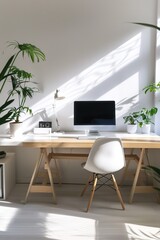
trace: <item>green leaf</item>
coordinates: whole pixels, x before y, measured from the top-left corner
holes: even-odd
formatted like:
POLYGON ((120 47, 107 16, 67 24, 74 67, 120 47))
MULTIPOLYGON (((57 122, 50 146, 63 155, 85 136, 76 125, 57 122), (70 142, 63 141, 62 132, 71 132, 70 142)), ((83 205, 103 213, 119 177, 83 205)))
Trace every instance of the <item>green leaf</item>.
POLYGON ((10 122, 13 118, 11 117, 12 113, 10 110, 9 112, 4 115, 1 117, 0 118, 0 125, 10 122))
POLYGON ((160 90, 160 81, 159 83, 155 84, 157 83, 153 83, 149 85, 142 89, 145 91, 145 95, 148 91, 151 92, 155 92, 160 90))
POLYGON ((14 89, 12 90, 16 89, 17 83, 17 79, 13 76, 11 76, 12 89, 14 89))
POLYGON ((154 108, 151 108, 150 113, 151 116, 155 115, 157 113, 158 109, 156 107, 152 107, 154 108))
POLYGON ((14 75, 18 78, 27 79, 31 79, 33 77, 31 73, 29 73, 24 70, 22 70, 16 67, 17 66, 12 66, 10 70, 11 73, 12 71, 12 75, 14 75))
POLYGON ((7 75, 6 74, 9 69, 9 67, 11 64, 13 60, 15 55, 11 56, 5 65, 0 74, 0 81, 1 81, 7 77, 7 75))
POLYGON ((11 46, 15 46, 13 47, 19 49, 20 52, 22 52, 22 57, 26 56, 24 55, 27 54, 29 58, 30 58, 32 62, 35 62, 35 58, 36 59, 38 63, 41 60, 43 60, 44 62, 45 58, 45 54, 37 47, 31 44, 26 43, 20 44, 17 42, 12 42, 8 45, 11 46))
POLYGON ((160 177, 160 168, 150 165, 144 168, 147 170, 152 170, 154 172, 160 177))
POLYGON ((147 27, 153 28, 159 31, 160 31, 160 27, 159 27, 155 25, 146 23, 136 22, 131 22, 134 24, 141 25, 147 27))
POLYGON ((142 168, 145 169, 149 174, 150 175, 157 181, 160 182, 160 169, 157 167, 150 165, 142 168))
POLYGON ((0 107, 0 113, 4 112, 9 105, 15 100, 13 99, 7 101, 2 105, 0 107))

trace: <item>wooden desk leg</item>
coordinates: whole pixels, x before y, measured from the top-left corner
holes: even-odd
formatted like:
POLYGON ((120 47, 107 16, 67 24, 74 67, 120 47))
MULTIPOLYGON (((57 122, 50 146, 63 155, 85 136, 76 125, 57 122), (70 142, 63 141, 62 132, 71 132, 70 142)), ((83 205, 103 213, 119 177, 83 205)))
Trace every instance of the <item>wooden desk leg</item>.
POLYGON ((43 158, 43 151, 40 150, 40 155, 36 162, 36 164, 33 172, 29 186, 25 197, 24 203, 28 202, 27 201, 30 190, 33 184, 33 182, 35 178, 37 172, 39 168, 41 162, 43 158))
POLYGON ((134 195, 135 192, 138 179, 142 165, 144 154, 145 153, 145 149, 143 149, 145 148, 141 149, 141 151, 137 167, 136 172, 133 183, 131 190, 129 201, 129 203, 132 203, 134 195))
POLYGON ((53 161, 54 159, 55 168, 55 172, 58 178, 58 181, 61 186, 62 181, 61 180, 60 166, 59 165, 58 158, 57 160, 54 156, 53 147, 51 151, 48 155, 48 160, 50 164, 52 159, 53 161))
POLYGON ((27 202, 28 196, 30 192, 51 192, 53 195, 53 202, 56 203, 56 196, 55 194, 53 181, 51 171, 49 164, 49 162, 47 154, 47 150, 45 148, 41 148, 40 151, 40 156, 36 163, 32 176, 28 189, 26 195, 24 202, 25 203, 27 202), (43 159, 43 157, 45 158, 45 162, 49 178, 50 182, 50 186, 46 186, 42 187, 41 185, 35 186, 33 184, 35 178, 38 170, 43 159))
POLYGON ((56 197, 54 187, 52 175, 51 171, 48 157, 47 152, 48 151, 44 148, 43 150, 45 159, 45 161, 47 169, 50 182, 53 196, 53 200, 55 204, 56 202, 56 197))

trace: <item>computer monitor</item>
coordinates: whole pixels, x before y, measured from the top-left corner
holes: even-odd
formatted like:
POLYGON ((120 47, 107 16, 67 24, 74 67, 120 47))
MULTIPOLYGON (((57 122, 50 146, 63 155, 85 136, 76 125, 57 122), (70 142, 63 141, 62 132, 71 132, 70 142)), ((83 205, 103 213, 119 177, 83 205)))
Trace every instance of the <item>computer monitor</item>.
POLYGON ((74 104, 74 129, 76 130, 80 130, 88 132, 88 134, 97 134, 100 132, 98 131, 103 131, 114 130, 116 123, 115 105, 115 101, 75 101, 74 104))

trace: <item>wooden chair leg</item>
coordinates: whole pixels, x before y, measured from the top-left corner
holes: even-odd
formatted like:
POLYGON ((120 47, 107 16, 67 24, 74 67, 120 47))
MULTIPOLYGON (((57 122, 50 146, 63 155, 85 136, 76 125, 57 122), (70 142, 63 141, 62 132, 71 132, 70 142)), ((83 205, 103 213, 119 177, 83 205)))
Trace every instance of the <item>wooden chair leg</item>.
POLYGON ((125 210, 125 206, 123 200, 119 189, 115 178, 113 174, 111 174, 112 180, 117 193, 119 199, 123 210, 125 210))
POLYGON ((80 196, 83 196, 87 189, 90 183, 93 179, 93 176, 90 176, 83 190, 84 191, 82 191, 80 196))
POLYGON ((98 178, 96 174, 94 177, 94 180, 92 189, 90 197, 86 211, 87 213, 90 208, 93 198, 96 187, 98 178))

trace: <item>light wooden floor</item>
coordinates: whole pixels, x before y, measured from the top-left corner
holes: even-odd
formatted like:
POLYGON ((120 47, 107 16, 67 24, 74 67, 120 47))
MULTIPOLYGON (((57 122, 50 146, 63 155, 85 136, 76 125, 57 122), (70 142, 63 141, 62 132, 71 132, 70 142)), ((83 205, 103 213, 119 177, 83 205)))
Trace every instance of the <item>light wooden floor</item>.
POLYGON ((145 194, 138 194, 134 199, 134 203, 128 205, 129 191, 128 187, 121 188, 126 207, 126 211, 122 211, 116 195, 112 190, 104 189, 96 192, 89 214, 84 212, 87 202, 89 196, 87 192, 83 199, 79 196, 83 186, 79 185, 68 185, 56 186, 56 191, 58 203, 57 205, 52 204, 52 198, 50 194, 33 194, 29 196, 28 203, 24 205, 21 202, 24 198, 27 189, 27 185, 16 185, 7 201, 0 201, 0 240, 40 240, 44 239, 59 240, 123 240, 145 240, 160 239, 160 204, 158 204, 155 195, 145 194))

